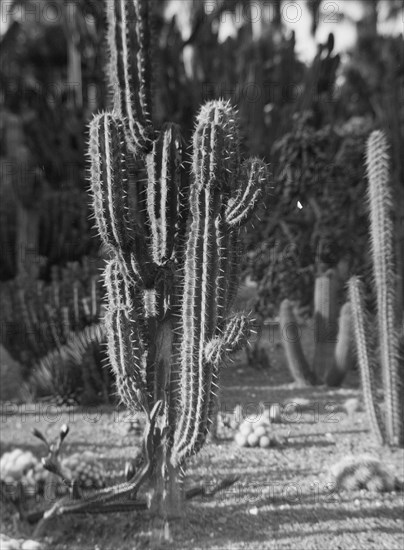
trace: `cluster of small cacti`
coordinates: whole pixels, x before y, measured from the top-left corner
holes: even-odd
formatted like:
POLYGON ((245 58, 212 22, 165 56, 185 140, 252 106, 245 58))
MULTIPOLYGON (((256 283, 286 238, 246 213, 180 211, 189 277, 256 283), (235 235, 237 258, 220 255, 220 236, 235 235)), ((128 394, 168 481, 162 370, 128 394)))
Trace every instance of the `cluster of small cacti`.
POLYGON ((329 472, 330 480, 335 486, 338 491, 343 490, 350 491, 365 490, 373 492, 388 492, 393 491, 399 488, 400 483, 392 472, 376 458, 369 455, 362 455, 360 456, 349 456, 344 458, 330 468, 329 472))
POLYGON ((46 483, 50 478, 51 474, 46 470, 36 456, 31 452, 17 448, 10 452, 4 453, 0 460, 0 480, 6 485, 5 496, 13 497, 22 493, 26 496, 33 496, 37 494, 43 494, 46 483))
POLYGON ((393 195, 390 181, 388 145, 384 132, 374 131, 369 137, 367 155, 368 181, 368 198, 370 209, 370 225, 373 271, 377 302, 377 336, 374 332, 370 314, 365 303, 363 284, 356 276, 351 279, 349 287, 358 360, 360 369, 365 404, 373 432, 380 443, 404 446, 404 360, 400 352, 404 344, 404 333, 402 305, 397 300, 397 287, 401 278, 395 274, 395 255, 393 209, 393 195), (380 385, 384 389, 385 411, 381 410, 377 395, 380 385))
POLYGON ((237 405, 232 413, 228 415, 223 421, 224 425, 231 429, 234 434, 234 439, 237 445, 243 447, 258 447, 265 448, 278 446, 285 443, 287 440, 274 433, 272 425, 281 420, 281 410, 279 404, 275 404, 268 408, 262 408, 259 418, 245 418, 242 405, 237 405))
POLYGON ((257 447, 266 448, 278 446, 281 444, 281 439, 272 432, 270 419, 264 416, 262 418, 254 422, 246 421, 242 422, 234 436, 234 439, 237 445, 241 447, 257 447))
MULTIPOLYGON (((14 495, 22 491, 25 496, 47 495, 46 487, 52 485, 52 490, 55 494, 62 495, 66 493, 68 489, 61 479, 55 476, 44 467, 43 462, 30 452, 17 448, 10 452, 4 453, 0 460, 0 480, 7 486, 6 495, 14 495)), ((104 487, 106 482, 106 471, 96 455, 89 450, 82 453, 76 453, 64 458, 61 462, 61 469, 66 478, 74 480, 78 487, 82 489, 96 489, 104 487)))
POLYGON ((3 550, 46 550, 46 545, 37 541, 32 539, 16 538, 9 537, 1 532, 0 537, 0 548, 3 550))
POLYGON ((299 326, 290 301, 285 299, 281 304, 280 311, 280 323, 282 334, 282 341, 286 354, 288 367, 294 379, 301 387, 308 384, 325 383, 331 386, 339 386, 342 382, 353 361, 352 319, 350 303, 346 303, 340 310, 338 319, 338 306, 339 278, 335 269, 330 269, 323 275, 316 278, 315 285, 314 308, 314 339, 315 343, 313 363, 309 364, 306 358, 302 347, 299 326))
POLYGON ((75 453, 65 458, 61 462, 61 468, 68 478, 75 480, 80 488, 85 489, 95 489, 104 487, 106 480, 106 471, 102 464, 98 459, 96 454, 90 451, 85 451, 80 453, 75 453))
POLYGON ((31 451, 25 451, 19 448, 17 448, 12 451, 3 454, 0 460, 0 479, 6 482, 17 481, 22 479, 27 473, 35 468, 39 461, 33 454, 31 451))

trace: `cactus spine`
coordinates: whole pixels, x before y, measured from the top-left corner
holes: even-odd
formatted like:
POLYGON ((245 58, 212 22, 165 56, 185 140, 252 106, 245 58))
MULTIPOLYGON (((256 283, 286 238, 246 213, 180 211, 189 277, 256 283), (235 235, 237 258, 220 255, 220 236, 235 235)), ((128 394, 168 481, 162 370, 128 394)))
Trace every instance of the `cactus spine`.
POLYGON ((364 311, 361 285, 354 277, 350 282, 352 303, 357 319, 355 327, 356 346, 361 367, 363 388, 372 424, 378 436, 390 445, 404 445, 403 389, 403 358, 399 356, 399 344, 401 325, 401 312, 397 312, 396 295, 396 274, 394 268, 394 247, 392 213, 392 200, 389 176, 389 160, 387 139, 382 131, 375 131, 370 136, 367 149, 368 189, 368 199, 370 207, 370 220, 371 248, 377 303, 377 320, 381 367, 386 410, 382 425, 380 420, 375 423, 373 411, 376 402, 375 387, 367 382, 373 375, 369 357, 374 357, 374 350, 370 346, 370 337, 362 320, 368 315, 364 311))
POLYGON ((240 229, 253 213, 267 176, 266 166, 259 158, 240 163, 237 113, 228 102, 214 101, 203 106, 198 116, 193 141, 193 159, 190 179, 183 168, 183 144, 179 128, 174 124, 167 124, 159 131, 151 126, 151 107, 147 40, 150 15, 147 0, 108 2, 110 64, 108 72, 114 96, 113 111, 96 115, 90 125, 89 155, 91 159, 91 185, 94 215, 100 235, 110 254, 105 274, 108 301, 106 323, 110 361, 122 401, 131 409, 142 408, 149 418, 159 410, 153 441, 152 458, 152 510, 164 516, 180 512, 181 493, 178 478, 186 458, 198 451, 206 439, 215 405, 220 367, 227 354, 242 346, 248 335, 248 320, 242 315, 229 316, 238 280, 238 254, 240 229))

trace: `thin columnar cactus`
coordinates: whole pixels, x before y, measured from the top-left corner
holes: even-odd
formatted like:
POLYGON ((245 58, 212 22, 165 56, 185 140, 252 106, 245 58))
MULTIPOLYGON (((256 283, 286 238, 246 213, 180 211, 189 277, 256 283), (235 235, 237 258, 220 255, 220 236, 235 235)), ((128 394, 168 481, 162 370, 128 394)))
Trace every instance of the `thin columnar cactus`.
POLYGON ((372 377, 372 366, 368 357, 374 357, 374 350, 370 346, 370 337, 366 332, 366 326, 360 321, 368 315, 364 310, 361 286, 357 279, 353 278, 350 282, 352 305, 358 320, 355 324, 355 330, 357 349, 362 375, 363 387, 371 421, 377 435, 390 445, 404 445, 404 423, 403 408, 404 396, 403 373, 404 367, 403 358, 399 354, 401 322, 401 312, 397 311, 396 296, 396 275, 394 267, 394 240, 392 202, 389 168, 388 144, 384 132, 374 131, 369 138, 367 150, 368 188, 368 197, 370 208, 371 249, 377 302, 377 322, 380 353, 379 359, 381 366, 385 403, 385 417, 376 423, 372 412, 375 408, 376 394, 374 386, 365 382, 372 377))
POLYGON ((369 418, 372 429, 379 443, 383 443, 385 439, 385 428, 382 413, 377 398, 377 391, 379 387, 377 379, 378 362, 375 341, 372 337, 370 329, 371 323, 364 304, 364 294, 362 282, 358 278, 352 277, 349 283, 349 287, 350 301, 352 305, 353 321, 356 347, 361 375, 362 388, 366 410, 369 418))
POLYGON ((146 0, 108 2, 110 63, 108 73, 114 96, 113 111, 96 115, 90 125, 89 155, 91 160, 91 188, 96 225, 109 254, 105 275, 108 302, 105 320, 110 361, 120 397, 129 409, 143 409, 153 428, 153 438, 146 445, 153 464, 146 471, 152 475, 151 509, 164 516, 180 512, 181 492, 178 480, 186 458, 198 451, 206 440, 215 407, 220 368, 227 355, 244 345, 249 333, 248 318, 230 313, 238 283, 241 227, 250 219, 260 198, 267 175, 266 165, 256 157, 243 163, 240 159, 237 113, 229 103, 215 100, 202 107, 198 115, 193 140, 193 159, 190 178, 183 168, 183 142, 178 125, 166 124, 159 131, 151 125, 150 70, 147 44, 151 14, 146 0))
POLYGON ((282 301, 280 308, 280 323, 282 334, 282 341, 285 349, 288 368, 296 383, 301 387, 316 383, 314 374, 311 370, 303 351, 300 339, 300 333, 296 318, 294 314, 292 303, 286 299, 282 301), (290 329, 294 329, 294 334, 290 335, 290 329))
POLYGON ((337 296, 339 284, 335 270, 330 269, 323 275, 315 280, 315 305, 314 326, 315 344, 313 361, 311 365, 306 358, 302 347, 296 318, 294 314, 292 305, 289 300, 283 300, 280 309, 280 321, 282 333, 282 340, 286 355, 288 367, 296 383, 302 386, 310 384, 318 384, 325 383, 331 386, 340 386, 352 362, 353 342, 350 334, 351 324, 351 311, 348 303, 340 309, 338 322, 338 311, 337 296), (290 338, 287 333, 293 325, 298 332, 295 337, 290 338))
POLYGON ((351 368, 354 362, 353 337, 352 308, 350 302, 346 302, 342 307, 340 311, 337 344, 336 342, 334 353, 334 361, 329 369, 325 372, 325 381, 328 386, 337 386, 341 384, 346 374, 351 368))
POLYGON ((323 275, 316 278, 314 296, 315 350, 313 362, 313 369, 318 380, 322 381, 325 374, 333 370, 335 361, 334 354, 337 340, 338 326, 338 304, 337 300, 338 288, 338 277, 335 270, 330 269, 323 275))

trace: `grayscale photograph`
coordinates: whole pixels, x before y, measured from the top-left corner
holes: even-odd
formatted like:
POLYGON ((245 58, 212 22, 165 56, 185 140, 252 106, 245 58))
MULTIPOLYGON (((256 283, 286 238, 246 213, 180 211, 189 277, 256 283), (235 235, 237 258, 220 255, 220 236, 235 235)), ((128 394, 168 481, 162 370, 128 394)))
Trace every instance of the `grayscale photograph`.
POLYGON ((0 0, 0 550, 404 550, 404 0, 0 0))

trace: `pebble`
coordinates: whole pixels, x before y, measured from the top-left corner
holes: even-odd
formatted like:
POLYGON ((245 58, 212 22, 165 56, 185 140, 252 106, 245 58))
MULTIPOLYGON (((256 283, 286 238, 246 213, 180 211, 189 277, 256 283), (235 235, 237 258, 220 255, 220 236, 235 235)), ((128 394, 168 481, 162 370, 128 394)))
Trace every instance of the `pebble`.
POLYGON ((1 541, 1 549, 4 550, 20 550, 20 545, 18 541, 16 540, 9 539, 9 540, 0 539, 1 541))
POLYGON ((33 540, 27 540, 23 542, 21 546, 21 550, 43 550, 43 545, 33 540))
POLYGON ((1 550, 44 550, 45 546, 37 541, 31 540, 13 539, 3 534, 0 534, 0 546, 1 550))

